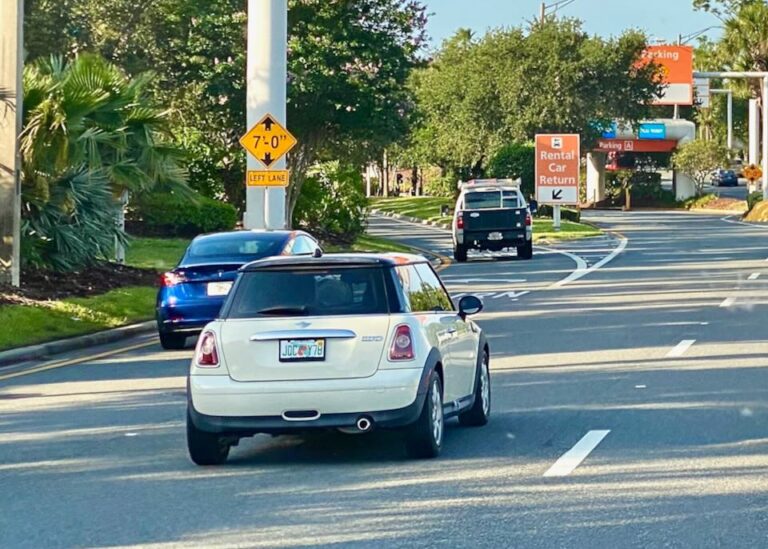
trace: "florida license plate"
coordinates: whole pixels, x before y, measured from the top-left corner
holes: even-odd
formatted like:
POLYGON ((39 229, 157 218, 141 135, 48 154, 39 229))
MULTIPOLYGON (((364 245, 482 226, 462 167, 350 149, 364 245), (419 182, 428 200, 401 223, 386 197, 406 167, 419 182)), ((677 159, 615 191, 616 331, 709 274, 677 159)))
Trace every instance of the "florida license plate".
POLYGON ((315 361, 323 361, 325 357, 326 342, 325 339, 313 339, 309 340, 280 340, 279 361, 284 362, 315 361))
POLYGON ((206 292, 208 296, 227 296, 233 284, 230 280, 225 282, 211 282, 207 284, 206 292))
POLYGON ((503 239, 503 236, 501 232, 491 232, 488 237, 488 240, 493 241, 499 241, 503 239))

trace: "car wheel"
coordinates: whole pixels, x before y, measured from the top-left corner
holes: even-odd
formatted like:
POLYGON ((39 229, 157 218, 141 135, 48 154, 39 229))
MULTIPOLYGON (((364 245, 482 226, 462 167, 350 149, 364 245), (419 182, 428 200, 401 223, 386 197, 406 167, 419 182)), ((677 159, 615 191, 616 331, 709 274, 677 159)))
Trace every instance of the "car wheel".
POLYGON ((230 451, 231 443, 228 439, 220 435, 199 430, 194 424, 188 413, 187 415, 187 443, 189 455, 191 459, 195 464, 203 466, 218 465, 223 464, 226 460, 230 451))
POLYGON ((456 244, 454 248, 454 258, 457 262, 462 263, 467 261, 467 248, 462 245, 456 244))
POLYGON ((459 415, 459 423, 463 426, 481 426, 486 425, 490 416, 491 408, 491 386, 489 368, 489 356, 487 351, 483 351, 476 384, 474 398, 474 402, 471 408, 459 415))
POLYGON ((532 259, 533 255, 533 250, 532 241, 528 241, 522 246, 517 247, 517 253, 519 258, 526 260, 532 259))
POLYGON ((159 332, 160 343, 163 349, 170 350, 179 350, 184 349, 186 345, 187 335, 185 334, 169 333, 159 332))
POLYGON ((433 458, 439 455, 442 445, 445 422, 443 412, 443 402, 440 378, 436 371, 432 371, 429 382, 429 389, 421 413, 415 423, 408 427, 406 435, 406 447, 409 455, 414 458, 433 458))

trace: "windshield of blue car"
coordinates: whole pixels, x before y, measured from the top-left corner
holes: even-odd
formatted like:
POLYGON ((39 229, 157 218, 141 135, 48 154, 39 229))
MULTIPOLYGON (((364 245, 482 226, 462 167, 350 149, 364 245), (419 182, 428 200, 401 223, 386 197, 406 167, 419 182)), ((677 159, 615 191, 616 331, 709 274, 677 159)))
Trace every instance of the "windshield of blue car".
POLYGON ((272 235, 239 235, 221 236, 203 238, 192 242, 181 262, 181 266, 190 265, 219 264, 242 264, 280 254, 285 246, 285 238, 272 235))

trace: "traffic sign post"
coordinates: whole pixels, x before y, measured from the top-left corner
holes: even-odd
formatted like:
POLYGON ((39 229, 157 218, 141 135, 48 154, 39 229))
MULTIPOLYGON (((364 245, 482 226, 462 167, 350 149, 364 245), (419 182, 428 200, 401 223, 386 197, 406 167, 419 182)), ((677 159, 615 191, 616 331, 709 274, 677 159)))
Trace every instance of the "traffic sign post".
POLYGON ((560 229, 560 206, 565 205, 579 205, 580 155, 580 134, 537 134, 535 138, 536 158, 535 170, 536 190, 536 196, 539 204, 548 204, 553 206, 553 219, 555 231, 560 229))
POLYGON ((273 141, 277 122, 285 122, 286 116, 287 50, 287 0, 248 0, 247 49, 247 70, 246 127, 250 129, 248 136, 254 131, 261 132, 266 141, 243 138, 243 144, 249 151, 247 162, 245 229, 283 229, 286 225, 286 190, 284 186, 270 186, 247 184, 253 180, 251 172, 264 172, 265 168, 278 171, 285 169, 285 160, 278 152, 284 154, 285 140, 273 141), (268 125, 267 117, 273 121, 273 126, 268 125))

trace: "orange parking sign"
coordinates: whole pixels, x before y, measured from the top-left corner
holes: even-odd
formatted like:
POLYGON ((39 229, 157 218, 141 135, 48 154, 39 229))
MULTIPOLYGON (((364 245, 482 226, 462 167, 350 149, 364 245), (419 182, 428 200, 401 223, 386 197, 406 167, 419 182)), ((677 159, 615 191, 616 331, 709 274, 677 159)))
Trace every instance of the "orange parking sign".
POLYGON ((579 204, 578 195, 580 172, 580 136, 576 134, 538 134, 535 139, 536 151, 536 189, 538 202, 546 204, 575 205, 579 204))
POLYGON ((689 46, 669 45, 656 45, 647 47, 638 63, 642 65, 653 62, 661 67, 662 77, 661 81, 665 86, 664 92, 651 104, 658 105, 693 105, 693 48, 689 46))

